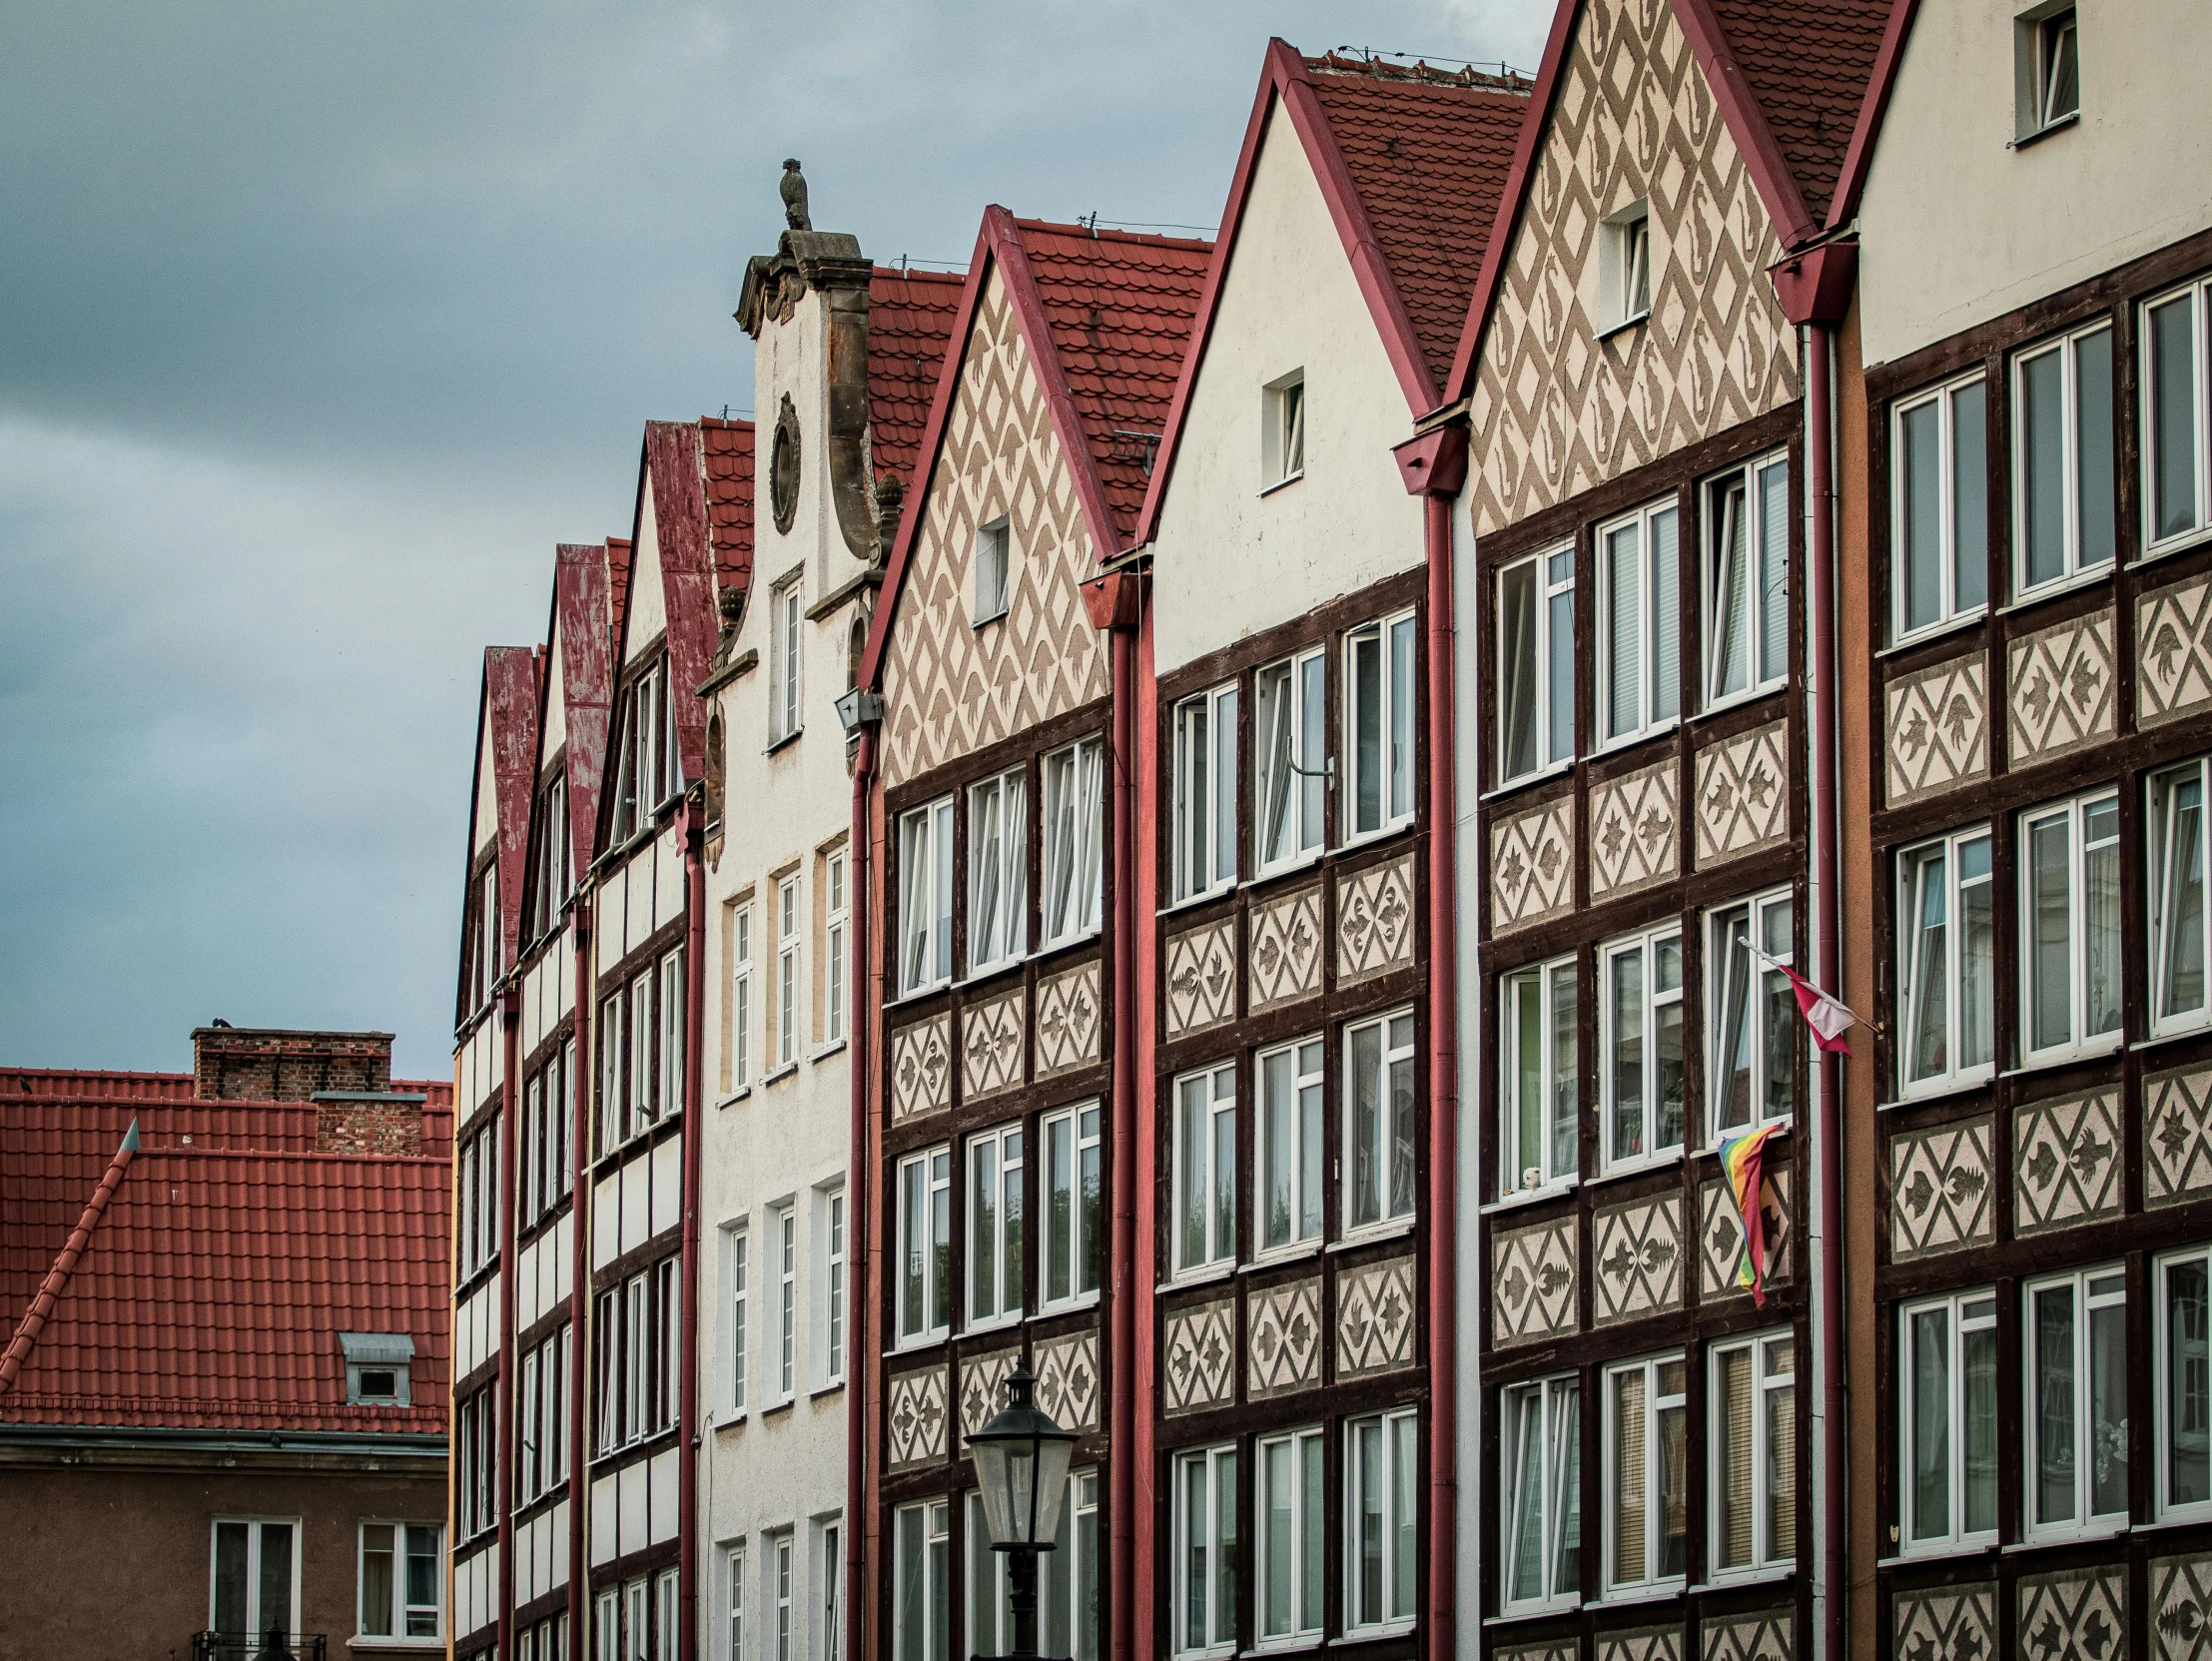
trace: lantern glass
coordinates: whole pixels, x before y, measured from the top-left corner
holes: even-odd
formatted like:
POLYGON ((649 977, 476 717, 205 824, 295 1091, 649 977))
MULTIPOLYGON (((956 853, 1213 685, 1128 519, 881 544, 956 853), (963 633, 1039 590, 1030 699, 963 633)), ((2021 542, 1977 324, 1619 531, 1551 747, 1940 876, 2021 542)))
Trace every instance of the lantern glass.
POLYGON ((1009 1405, 981 1429, 967 1437, 993 1547, 1002 1550, 1053 1550, 1076 1437, 1033 1405, 1034 1378, 1020 1364, 1008 1381, 1009 1405))

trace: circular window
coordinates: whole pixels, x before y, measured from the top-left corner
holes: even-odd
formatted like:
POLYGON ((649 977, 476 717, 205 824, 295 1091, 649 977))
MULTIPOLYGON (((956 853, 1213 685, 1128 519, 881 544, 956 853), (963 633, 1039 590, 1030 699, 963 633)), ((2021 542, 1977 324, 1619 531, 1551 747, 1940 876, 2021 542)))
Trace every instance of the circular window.
POLYGON ((800 433, 795 409, 789 394, 784 394, 775 423, 771 460, 771 497, 774 522, 779 533, 789 533, 795 518, 800 466, 800 433))

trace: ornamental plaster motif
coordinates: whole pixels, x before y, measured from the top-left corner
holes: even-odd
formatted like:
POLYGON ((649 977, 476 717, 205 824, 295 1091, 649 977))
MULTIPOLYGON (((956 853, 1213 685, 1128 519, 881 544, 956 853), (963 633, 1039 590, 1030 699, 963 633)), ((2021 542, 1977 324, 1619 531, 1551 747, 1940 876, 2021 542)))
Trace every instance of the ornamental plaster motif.
POLYGON ((967 1436, 982 1428, 1007 1402, 1006 1380, 1020 1355, 1019 1347, 1009 1347, 982 1355, 966 1355, 961 1359, 959 1404, 962 1436, 967 1436))
POLYGON ((1101 1390, 1100 1335, 1096 1328, 1087 1328, 1037 1344, 1035 1403, 1065 1428, 1085 1430, 1098 1428, 1101 1390))
POLYGON ((1695 857, 1701 870, 1752 854, 1786 839, 1789 829, 1787 721, 1778 721, 1731 738, 1710 743, 1698 750, 1695 764, 1697 829, 1695 857))
POLYGON ((2114 612, 2107 609, 2011 640, 2008 649, 2009 762, 2014 767, 2051 760, 2111 735, 2115 729, 2114 612))
POLYGON ((1233 1400, 1235 1304, 1231 1298, 1220 1298, 1170 1311, 1165 1322, 1164 1371, 1166 1386, 1166 1414, 1170 1416, 1228 1404, 1233 1400))
POLYGON ((2212 1661, 2212 1556, 2196 1555, 2155 1559, 2150 1563, 2148 1578, 2152 1651, 2155 1661, 2212 1661))
POLYGON ((1702 1661, 1793 1661, 1796 1620, 1793 1608, 1757 1613, 1703 1623, 1702 1661))
MULTIPOLYGON (((1570 1640, 1495 1648, 1491 1653, 1495 1661, 1578 1661, 1578 1645, 1570 1640)), ((1670 1657, 1668 1661, 1679 1661, 1679 1657, 1670 1657)))
POLYGON ((1996 1586, 1990 1582, 1898 1592, 1893 1599, 1892 1655, 1926 1661, 1992 1661, 1996 1654, 1996 1586))
POLYGON ((1757 189, 1671 7, 1652 0, 1594 0, 1583 12, 1561 66, 1556 101, 1534 157, 1529 197, 1514 235, 1472 388, 1471 508, 1478 537, 1798 399, 1796 340, 1766 272, 1782 255, 1757 189), (1648 321, 1597 339, 1604 220, 1640 200, 1650 203, 1652 304, 1648 321))
POLYGON ((2150 1076, 2143 1082, 2141 1138, 2144 1155, 2144 1204, 2152 1209, 2197 1200, 2212 1190, 2212 1069, 2200 1068, 2150 1076))
POLYGON ((1235 952, 1232 921, 1226 919, 1169 937, 1165 957, 1165 1035, 1172 1039, 1222 1024, 1235 1014, 1235 952))
POLYGON ((1572 1215, 1492 1236, 1493 1347, 1504 1348, 1574 1330, 1577 1324, 1576 1289, 1578 1256, 1575 1221, 1572 1215))
POLYGON ((962 1013, 963 1100, 974 1101, 1017 1086, 1023 1082, 1024 994, 1019 986, 1003 996, 967 1006, 962 1013))
POLYGON ((2115 1661, 2126 1645, 2126 1568, 2120 1564, 2021 1578, 2017 1586, 2018 1609, 2016 1639, 2020 1654, 2035 1661, 2115 1661))
POLYGON ((1623 897, 1677 876, 1680 864, 1678 764, 1671 758, 1647 768, 1593 785, 1590 794, 1590 897, 1592 902, 1623 897))
POLYGON ((1403 1369, 1414 1365, 1415 1296, 1413 1256, 1389 1258, 1338 1274, 1336 1372, 1340 1380, 1403 1369))
POLYGON ((1409 855, 1339 878, 1337 889, 1337 983, 1341 988, 1412 962, 1415 928, 1413 856, 1409 855))
POLYGON ((1684 1635, 1681 1626, 1635 1629, 1607 1634, 1599 1639, 1598 1661, 1683 1661, 1684 1635))
POLYGON ((1491 835, 1491 932, 1502 935, 1566 913, 1573 905, 1574 802, 1572 796, 1563 796, 1493 824, 1491 835))
POLYGON ((1600 1209, 1595 1215, 1593 1229, 1594 1323, 1603 1326, 1681 1307, 1683 1300, 1683 1261, 1679 1197, 1672 1194, 1600 1209))
POLYGON ((1037 997, 1037 1077, 1041 1080, 1097 1064, 1101 1055, 1102 1020, 1101 963, 1096 958, 1040 980, 1037 997))
POLYGON ((1246 1399, 1258 1399, 1313 1387, 1320 1383, 1322 1343, 1320 1278, 1313 1276, 1248 1292, 1246 1301, 1247 1343, 1246 1399))
POLYGON ((982 299, 964 356, 920 532, 915 539, 884 664, 884 779, 889 788, 1107 694, 1107 653, 1081 600, 1079 581, 1097 558, 1067 458, 1060 449, 1042 385, 1002 283, 994 276, 982 299), (980 528, 1003 514, 1010 518, 1011 573, 1004 621, 972 627, 974 553, 980 528))
MULTIPOLYGON (((1712 1181, 1699 1186, 1699 1295, 1701 1304, 1729 1296, 1751 1296, 1751 1288, 1739 1284, 1738 1275, 1745 1236, 1733 1196, 1722 1182, 1712 1181)), ((1793 1271, 1794 1218, 1791 1200, 1791 1171, 1786 1168, 1763 1173, 1761 1207, 1767 1279, 1777 1284, 1789 1280, 1793 1271)))
POLYGON ((892 1119, 895 1124, 950 1107, 951 1027, 949 1012, 941 1014, 896 1030, 892 1036, 892 1119))
POLYGON ((1994 1240, 1993 1119, 1985 1116, 1918 1131, 1897 1133, 1890 1141, 1891 1260, 1900 1262, 1994 1240))
POLYGON ((1886 805, 1897 807, 1986 776, 1988 769, 1987 670, 1985 654, 1976 652, 1893 678, 1885 689, 1887 774, 1886 805))
POLYGON ((1247 970, 1250 980, 1248 1009, 1253 1013, 1319 993, 1321 986, 1322 928, 1320 887, 1314 886, 1279 896, 1251 908, 1247 970))
POLYGON ((2212 575, 2203 575, 2138 595, 2136 611, 2137 642, 2136 726, 2144 730, 2191 714, 2212 700, 2212 575))
POLYGON ((2117 1091, 2020 1106, 2013 1111, 2014 1235, 2025 1237, 2118 1215, 2122 1207, 2120 1110, 2117 1091))
POLYGON ((944 1459, 948 1424, 948 1368, 942 1365, 895 1375, 888 1382, 887 1401, 890 1438, 888 1468, 900 1469, 944 1459))

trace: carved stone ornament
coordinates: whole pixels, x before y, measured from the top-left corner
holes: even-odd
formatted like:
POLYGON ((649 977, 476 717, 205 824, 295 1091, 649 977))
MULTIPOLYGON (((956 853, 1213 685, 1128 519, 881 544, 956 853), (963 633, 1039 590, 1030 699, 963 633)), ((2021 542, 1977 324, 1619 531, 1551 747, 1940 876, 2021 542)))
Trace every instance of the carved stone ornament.
POLYGON ((785 209, 788 228, 793 230, 812 231, 808 202, 808 189, 799 160, 788 158, 783 163, 783 174, 779 184, 779 194, 785 209))
POLYGON ((774 521, 779 534, 789 534, 795 519, 801 460, 799 424, 794 405, 788 393, 782 397, 775 423, 771 464, 771 498, 774 521))

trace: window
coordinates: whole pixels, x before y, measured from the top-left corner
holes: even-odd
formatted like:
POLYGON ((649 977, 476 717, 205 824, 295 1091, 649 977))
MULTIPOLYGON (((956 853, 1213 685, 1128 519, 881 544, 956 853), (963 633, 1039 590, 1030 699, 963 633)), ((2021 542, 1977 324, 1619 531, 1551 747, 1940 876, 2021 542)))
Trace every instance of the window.
POLYGON ((1600 261, 1602 329, 1619 328, 1647 316, 1651 307, 1651 245, 1649 203, 1642 200, 1610 217, 1604 224, 1600 261))
POLYGON ((729 1548, 726 1555, 726 1578, 727 1601, 726 1615, 727 1649, 724 1661, 743 1661, 745 1650, 745 1546, 741 1543, 729 1548))
POLYGON ((614 827, 617 843, 652 825, 658 809, 683 788, 683 777, 675 724, 675 705, 668 693, 668 661, 663 655, 637 674, 621 697, 621 733, 614 827))
POLYGON ((1720 909, 1709 916, 1709 988, 1708 1041, 1712 1070, 1709 1131, 1715 1138, 1764 1123, 1788 1119, 1794 1112, 1799 1033, 1804 1022, 1792 986, 1778 966, 1794 963, 1794 901, 1787 889, 1720 909))
POLYGON ((1103 1189, 1102 1109, 1094 1102, 1046 1116, 1040 1124, 1046 1162, 1045 1175, 1044 1302, 1048 1306, 1095 1297, 1102 1283, 1106 1233, 1103 1189))
POLYGON ((1415 1109, 1414 1020, 1410 1011, 1348 1028, 1345 1038, 1345 1232, 1387 1225, 1413 1216, 1415 1109))
POLYGON ((1099 930, 1102 903, 1103 739, 1095 735, 1045 757, 1043 764, 1045 944, 1049 948, 1099 930))
POLYGON ((1003 616, 1008 608, 1010 592, 1010 526, 1008 518, 1003 515, 981 527, 977 534, 974 609, 974 623, 978 626, 1003 616))
POLYGON ((554 1334, 523 1353, 518 1367, 515 1406, 516 1430, 515 1500, 518 1508, 561 1486, 568 1475, 567 1395, 572 1357, 572 1327, 564 1323, 554 1334))
POLYGON ((534 1626, 518 1632, 518 1661, 567 1661, 568 1618, 564 1611, 537 1621, 534 1626))
POLYGON ((935 1500, 899 1507, 894 1516, 894 1661, 951 1661, 949 1626, 950 1583, 949 1500, 935 1500))
POLYGON ((359 1333, 342 1331, 339 1336, 346 1366, 349 1404, 406 1406, 411 1404, 411 1362, 415 1353, 412 1337, 402 1333, 359 1333))
POLYGON ((770 1559, 774 1661, 793 1661, 793 1562, 794 1542, 791 1534, 787 1530, 773 1537, 770 1543, 770 1559))
POLYGON ((682 947, 664 956, 659 962, 659 993, 660 1047, 656 1116, 662 1120, 680 1117, 684 1103, 684 1072, 686 1057, 686 1019, 685 968, 682 947))
POLYGON ((802 582, 795 575, 770 592, 770 661, 769 706, 771 746, 795 736, 801 728, 800 679, 801 656, 802 582))
POLYGON ((1172 1172, 1174 1267, 1179 1274, 1236 1259, 1235 1217, 1236 1144, 1235 1071, 1231 1064, 1180 1077, 1175 1084, 1175 1123, 1172 1172))
POLYGON ((1236 879, 1237 783, 1235 765, 1237 737, 1237 687, 1231 683, 1180 701, 1173 711, 1173 783, 1172 864, 1175 901, 1190 900, 1233 885, 1236 879))
POLYGON ((2185 539, 2207 528, 2208 496, 2212 496, 2212 452, 2206 445, 2211 426, 2205 342, 2212 289, 2194 282, 2187 289, 2145 303, 2141 328, 2142 380, 2144 542, 2151 548, 2185 539))
POLYGON ((1684 1138, 1684 1030, 1681 933, 1671 925, 1653 933, 1600 948, 1602 1089, 1601 1166, 1617 1169, 1682 1149, 1684 1138))
POLYGON ((1674 721, 1679 713, 1679 510, 1672 501, 1653 504, 1602 529, 1598 532, 1599 624, 1600 633, 1598 706, 1601 745, 1636 739, 1674 721))
POLYGON ((1793 1337, 1788 1331, 1715 1346, 1710 1354, 1713 1497, 1713 1575, 1744 1573, 1792 1563, 1797 1555, 1797 1447, 1793 1337))
POLYGON ((726 1230, 726 1260, 729 1291, 730 1338, 728 1379, 730 1408, 734 1415, 743 1415, 748 1407, 749 1235, 743 1226, 726 1230))
POLYGON ((798 1013, 800 916, 799 879, 795 873, 778 881, 775 898, 777 931, 776 1004, 777 1047, 776 1064, 779 1069, 796 1064, 799 1044, 798 1013))
POLYGON ((675 1423, 679 1374, 677 1260, 671 1256, 598 1295, 593 1335, 596 1357, 594 1371, 598 1452, 609 1452, 662 1433, 675 1423))
POLYGON ((1684 1578, 1687 1554, 1685 1404, 1686 1362, 1678 1355, 1608 1366, 1604 1374, 1605 1589, 1608 1595, 1652 1589, 1684 1578))
POLYGON ((2075 6, 2045 2, 2021 15, 2016 25, 2016 138, 2023 141, 2079 115, 2079 64, 2075 6))
POLYGON ((1261 1053, 1255 1063, 1260 1085, 1260 1118, 1258 1124, 1256 1222, 1259 1238, 1253 1246, 1258 1252, 1285 1249, 1319 1240, 1322 1230, 1322 1128, 1323 1044, 1317 1037, 1261 1053))
POLYGON ((1974 1291, 1906 1305, 1900 1312, 1898 1404, 1902 1550, 1909 1552, 1996 1540, 1998 1524, 1997 1349, 1994 1295, 1987 1291, 1974 1291))
POLYGON ((1991 839, 1986 828, 1976 828, 1905 849, 1899 856, 1898 887, 1900 1090, 1905 1095, 1948 1089, 1987 1077, 1994 1067, 1994 932, 1991 839))
POLYGON ((797 1280, 795 1208, 787 1204, 772 1215, 771 1229, 777 1254, 776 1272, 777 1392, 779 1400, 791 1400, 796 1392, 796 1322, 797 1280))
POLYGON ((2154 1304, 2156 1355, 2154 1394, 2157 1515, 2163 1520, 2212 1514, 2212 1349, 2208 1349, 2208 1315, 2212 1315, 2212 1255, 2200 1246, 2157 1260, 2154 1304))
POLYGON ((664 1118, 678 1116, 683 1103, 686 1012, 684 950, 680 946, 607 997, 600 1005, 600 1154, 606 1154, 664 1118))
POLYGON ((530 939, 539 939, 557 927, 573 885, 573 845, 564 774, 555 774, 540 790, 535 808, 536 843, 533 873, 530 939))
POLYGON ((826 904, 823 963, 826 1006, 824 1028, 825 1042, 836 1044, 847 1036, 849 901, 847 882, 848 863, 846 853, 841 850, 830 855, 825 866, 826 904))
POLYGON ((1500 783, 1508 783, 1570 759, 1575 752, 1574 551, 1572 544, 1504 567, 1499 574, 1498 652, 1500 667, 1500 783))
POLYGON ((901 1343, 926 1341, 944 1336, 949 1327, 951 1256, 950 1218, 951 1150, 942 1146, 902 1160, 898 1167, 899 1293, 898 1338, 901 1343))
POLYGON ((291 1636, 300 1632, 299 1520, 216 1518, 213 1523, 209 1630, 242 1640, 258 1640, 275 1630, 291 1636))
POLYGON ((1263 389, 1263 488, 1301 476, 1304 464, 1304 395, 1302 369, 1280 379, 1263 389))
POLYGON ((2082 1532, 2101 1521, 2124 1522, 2129 1508, 2129 1432, 2126 1396, 2125 1273, 2115 1265, 2030 1281, 2025 1291, 2026 1316, 2022 1342, 2026 1374, 2026 1479, 2027 1539, 2033 1540, 2082 1532))
POLYGON ((649 1585, 641 1576, 630 1581, 625 1585, 625 1641, 622 1652, 627 1661, 654 1661, 649 1648, 649 1585))
POLYGON ((2059 1058, 2116 1044, 2121 1030, 2119 836, 2118 798, 2109 791, 2021 815, 2022 877, 2023 1051, 2030 1062, 2059 1058))
POLYGON ((969 973, 980 974, 1020 959, 1027 947, 1028 876, 1026 771, 1018 768, 969 789, 969 973))
POLYGON ((952 975, 953 799, 948 797, 900 816, 900 927, 901 955, 900 992, 909 994, 946 983, 952 975))
POLYGON ((734 1090, 750 1083, 750 1038, 752 1029, 753 995, 752 945, 753 941, 753 906, 748 902, 738 904, 733 910, 731 931, 733 975, 730 1087, 734 1090))
POLYGON ((1020 1122, 971 1138, 968 1145, 969 1196, 967 1256, 970 1279, 967 1320, 972 1328, 1020 1318, 1023 1308, 1024 1233, 1023 1229, 1024 1139, 1020 1122))
POLYGON ((1353 630, 1346 636, 1346 723, 1352 754, 1352 782, 1346 838, 1357 838, 1410 823, 1414 814, 1415 720, 1415 614, 1408 612, 1353 630))
POLYGON ((1708 619, 1705 632, 1706 706, 1714 707, 1782 685, 1789 676, 1789 533, 1793 515, 1787 455, 1763 457, 1706 484, 1704 585, 1708 619))
POLYGON ((1099 1661, 1101 1558, 1099 1527, 1100 1476, 1096 1468, 1073 1472, 1064 1495, 1061 1517, 1055 1535, 1059 1549, 1043 1558, 1040 1570, 1040 1630, 1043 1654, 1078 1661, 1099 1661))
POLYGON ((594 1619, 595 1661, 621 1661, 620 1636, 620 1596, 617 1590, 610 1587, 599 1594, 596 1602, 594 1619))
POLYGON ((1579 1174, 1579 1003, 1575 960, 1568 958, 1505 976, 1501 989, 1501 1104, 1498 1183, 1500 1198, 1515 1192, 1534 1192, 1579 1174))
POLYGON ((1500 1537, 1502 1602, 1507 1613, 1538 1609, 1555 1603, 1572 1607, 1581 1593, 1580 1445, 1579 1382, 1571 1375, 1506 1388, 1502 1396, 1501 1454, 1504 1508, 1500 1537))
POLYGON ((821 1661, 837 1661, 842 1651, 841 1591, 843 1582, 842 1529, 837 1522, 823 1524, 820 1532, 822 1605, 820 1611, 822 1626, 821 1661))
POLYGON ((497 1525, 496 1466, 498 1439, 494 1389, 488 1385, 458 1403, 455 1410, 455 1471, 452 1479, 457 1537, 465 1540, 497 1525))
POLYGON ((1257 1641, 1261 1645, 1317 1640, 1322 1634, 1325 1581, 1324 1442, 1322 1430, 1313 1428, 1261 1439, 1256 1446, 1255 1543, 1257 1641))
POLYGON ((461 999, 463 1016, 481 1008, 491 996, 503 966, 503 931, 498 904, 497 865, 488 852, 483 865, 472 879, 465 917, 461 977, 461 999))
POLYGON ((1173 1462, 1173 1544, 1171 1642, 1175 1655, 1233 1651, 1237 1641, 1237 1451, 1232 1444, 1178 1454, 1173 1462))
POLYGON ((841 1382, 845 1374, 847 1246, 846 1241, 846 1197, 842 1188, 830 1191, 824 1198, 823 1210, 827 1247, 823 1285, 824 1296, 822 1358, 824 1383, 841 1382))
POLYGON ((572 1191, 569 1130, 573 1108, 574 1041, 558 1046, 525 1087, 522 1119, 516 1152, 516 1207, 519 1223, 525 1226, 536 1222, 572 1191))
POLYGON ((657 1576, 654 1585, 654 1633, 653 1654, 656 1661, 677 1661, 679 1650, 679 1582, 677 1569, 667 1569, 657 1576))
POLYGON ((480 1129, 465 1138, 458 1158, 456 1236, 459 1247, 459 1277, 463 1282, 496 1258, 500 1244, 498 1216, 500 1151, 499 1116, 496 1112, 480 1129))
POLYGON ((1984 609, 1987 596, 1986 387, 1979 372, 1899 403, 1892 414, 1893 630, 1899 640, 1984 609))
POLYGON ((1325 655, 1319 649, 1259 669, 1255 678, 1256 815, 1258 819, 1256 855, 1259 873, 1283 868, 1322 848, 1325 832, 1325 785, 1328 775, 1326 739, 1325 655))
POLYGON ((2101 323, 2016 359, 2014 367, 2014 502, 2015 590, 2021 596, 2113 560, 2115 547, 2112 330, 2101 323))
POLYGON ((1411 1627, 1415 1616, 1417 1592, 1417 1500, 1420 1482, 1415 1413, 1410 1409, 1347 1422, 1346 1431, 1346 1635, 1411 1627))
POLYGON ((2154 775, 2150 782, 2149 870, 2152 1010, 2152 1032, 2159 1033, 2201 1025, 2206 1019, 2207 908, 2205 904, 2206 762, 2201 759, 2154 775))

